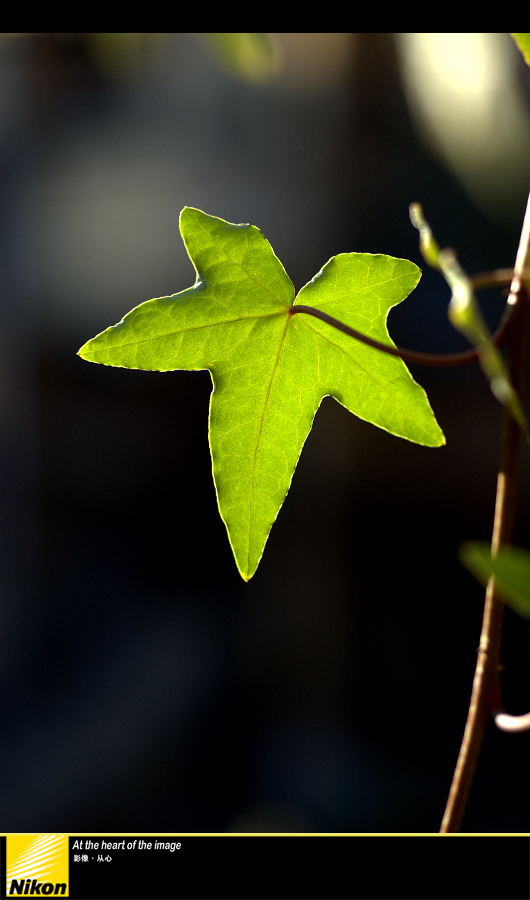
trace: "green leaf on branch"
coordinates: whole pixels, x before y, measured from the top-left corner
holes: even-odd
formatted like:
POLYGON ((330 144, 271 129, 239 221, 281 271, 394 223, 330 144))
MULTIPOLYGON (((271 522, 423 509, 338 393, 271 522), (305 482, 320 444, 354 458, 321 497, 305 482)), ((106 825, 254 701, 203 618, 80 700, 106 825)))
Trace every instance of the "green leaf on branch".
POLYGON ((210 371, 213 383, 210 407, 209 433, 214 479, 219 507, 241 575, 247 581, 255 572, 269 533, 287 493, 300 453, 322 399, 328 394, 357 416, 391 433, 426 446, 441 446, 445 441, 422 388, 413 379, 402 360, 351 338, 327 323, 296 310, 296 305, 314 306, 368 336, 393 347, 386 328, 387 313, 413 290, 420 278, 420 269, 409 261, 381 255, 346 253, 333 257, 298 294, 262 232, 252 225, 235 225, 192 208, 184 208, 179 219, 182 237, 196 272, 196 284, 177 294, 147 301, 129 312, 122 321, 86 343, 78 353, 86 360, 108 365, 162 371, 181 369, 210 371))
POLYGON ((465 542, 459 549, 459 556, 463 564, 484 586, 491 576, 495 576, 496 588, 503 600, 524 618, 530 619, 530 553, 524 549, 508 546, 501 546, 493 557, 490 545, 483 542, 465 542))

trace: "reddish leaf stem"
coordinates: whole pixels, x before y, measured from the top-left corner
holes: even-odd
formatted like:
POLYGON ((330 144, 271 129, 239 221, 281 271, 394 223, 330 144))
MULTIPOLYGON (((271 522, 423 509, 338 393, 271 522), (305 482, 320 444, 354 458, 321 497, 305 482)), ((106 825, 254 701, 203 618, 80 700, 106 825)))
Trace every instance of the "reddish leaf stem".
MULTIPOLYGON (((407 363, 436 367, 449 367, 463 365, 478 361, 479 353, 475 347, 458 353, 441 354, 429 353, 402 348, 380 342, 356 330, 326 313, 313 307, 295 304, 287 310, 290 315, 299 314, 308 314, 321 320, 351 337, 365 344, 390 355, 397 356, 407 363)), ((484 273, 474 276, 470 279, 476 290, 492 286, 509 284, 513 277, 513 270, 498 270, 490 273, 484 273)), ((511 305, 507 304, 505 313, 499 326, 492 338, 493 342, 498 345, 503 343, 505 335, 513 309, 511 305)))

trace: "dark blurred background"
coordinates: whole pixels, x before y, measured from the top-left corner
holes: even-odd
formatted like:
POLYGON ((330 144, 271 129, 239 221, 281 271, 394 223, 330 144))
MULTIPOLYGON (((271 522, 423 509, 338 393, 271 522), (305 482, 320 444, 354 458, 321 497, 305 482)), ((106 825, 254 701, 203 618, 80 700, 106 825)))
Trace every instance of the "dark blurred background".
MULTIPOLYGON (((90 365, 75 355, 80 345, 143 301, 191 286, 195 277, 177 228, 184 205, 262 229, 299 290, 333 254, 348 251, 381 252, 422 262, 407 205, 419 200, 441 244, 454 246, 468 272, 513 265, 530 181, 530 76, 508 34, 278 33, 273 68, 247 65, 235 73, 219 53, 215 37, 195 33, 11 34, 0 35, 0 802, 2 831, 77 832, 288 831, 437 832, 465 724, 481 622, 483 592, 456 559, 460 541, 491 537, 501 412, 478 368, 411 371, 427 392, 448 444, 440 450, 417 447, 357 420, 328 397, 322 404, 258 571, 248 585, 239 578, 217 509, 206 434, 211 380, 208 372, 145 373, 90 365)), ((489 729, 463 828, 472 831, 530 831, 529 735, 509 736, 489 729)), ((425 270, 418 290, 388 318, 394 341, 418 350, 454 351, 466 345, 447 323, 448 288, 436 274, 425 270)), ((528 625, 508 612, 505 633, 505 702, 512 714, 530 709, 528 625)), ((516 543, 530 547, 528 451, 523 452, 516 543)), ((485 292, 480 301, 493 327, 503 306, 500 292, 485 292)))

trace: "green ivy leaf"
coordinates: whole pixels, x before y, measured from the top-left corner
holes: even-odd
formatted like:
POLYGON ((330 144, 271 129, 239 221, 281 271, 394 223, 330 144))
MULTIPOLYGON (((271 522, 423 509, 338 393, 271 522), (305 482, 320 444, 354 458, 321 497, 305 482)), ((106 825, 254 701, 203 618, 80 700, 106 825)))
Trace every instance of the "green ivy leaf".
POLYGON ((421 271, 411 262, 380 255, 345 253, 332 258, 295 298, 293 285, 264 235, 252 225, 235 225, 192 208, 183 209, 180 219, 181 234, 197 275, 195 285, 172 296, 147 301, 129 312, 122 321, 86 343, 78 352, 85 360, 115 366, 154 370, 209 369, 213 383, 210 407, 210 445, 219 509, 226 526, 239 571, 246 581, 255 573, 269 533, 287 493, 301 451, 321 401, 328 394, 357 416, 394 434, 431 447, 446 443, 423 390, 412 378, 402 360, 362 344, 324 322, 304 314, 290 315, 293 304, 314 306, 373 338, 391 344, 386 327, 387 313, 416 287, 421 271))
POLYGON ((483 542, 469 542, 463 543, 459 549, 459 557, 467 569, 476 577, 478 581, 485 585, 491 576, 495 576, 496 586, 502 599, 520 615, 525 618, 530 619, 530 553, 525 550, 509 546, 501 546, 493 558, 490 545, 483 542))

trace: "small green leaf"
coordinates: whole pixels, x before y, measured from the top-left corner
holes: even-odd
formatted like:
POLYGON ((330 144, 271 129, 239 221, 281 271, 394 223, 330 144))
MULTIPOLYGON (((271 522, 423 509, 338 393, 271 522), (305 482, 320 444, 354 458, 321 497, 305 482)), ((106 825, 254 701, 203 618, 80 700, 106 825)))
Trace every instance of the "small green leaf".
POLYGON ((511 33, 511 35, 517 45, 525 60, 530 67, 530 33, 511 33))
POLYGON ((466 542, 459 549, 459 556, 462 562, 466 567, 484 586, 491 576, 495 576, 496 586, 502 599, 524 618, 530 619, 530 553, 523 549, 507 546, 500 547, 493 558, 490 545, 482 542, 466 542))
POLYGON ((235 225, 192 208, 183 209, 180 221, 181 234, 196 271, 196 284, 178 294, 148 301, 129 312, 122 321, 85 344, 78 353, 86 360, 108 365, 155 370, 209 369, 213 383, 210 407, 210 446, 219 507, 241 575, 247 581, 257 569, 269 532, 287 493, 300 453, 322 399, 328 394, 357 416, 397 435, 430 447, 446 443, 423 390, 412 378, 402 360, 360 343, 324 322, 304 314, 291 314, 296 304, 315 306, 370 337, 391 344, 386 327, 387 312, 408 295, 420 279, 420 270, 409 261, 378 255, 346 253, 332 258, 296 298, 293 286, 265 237, 252 225, 235 225))

